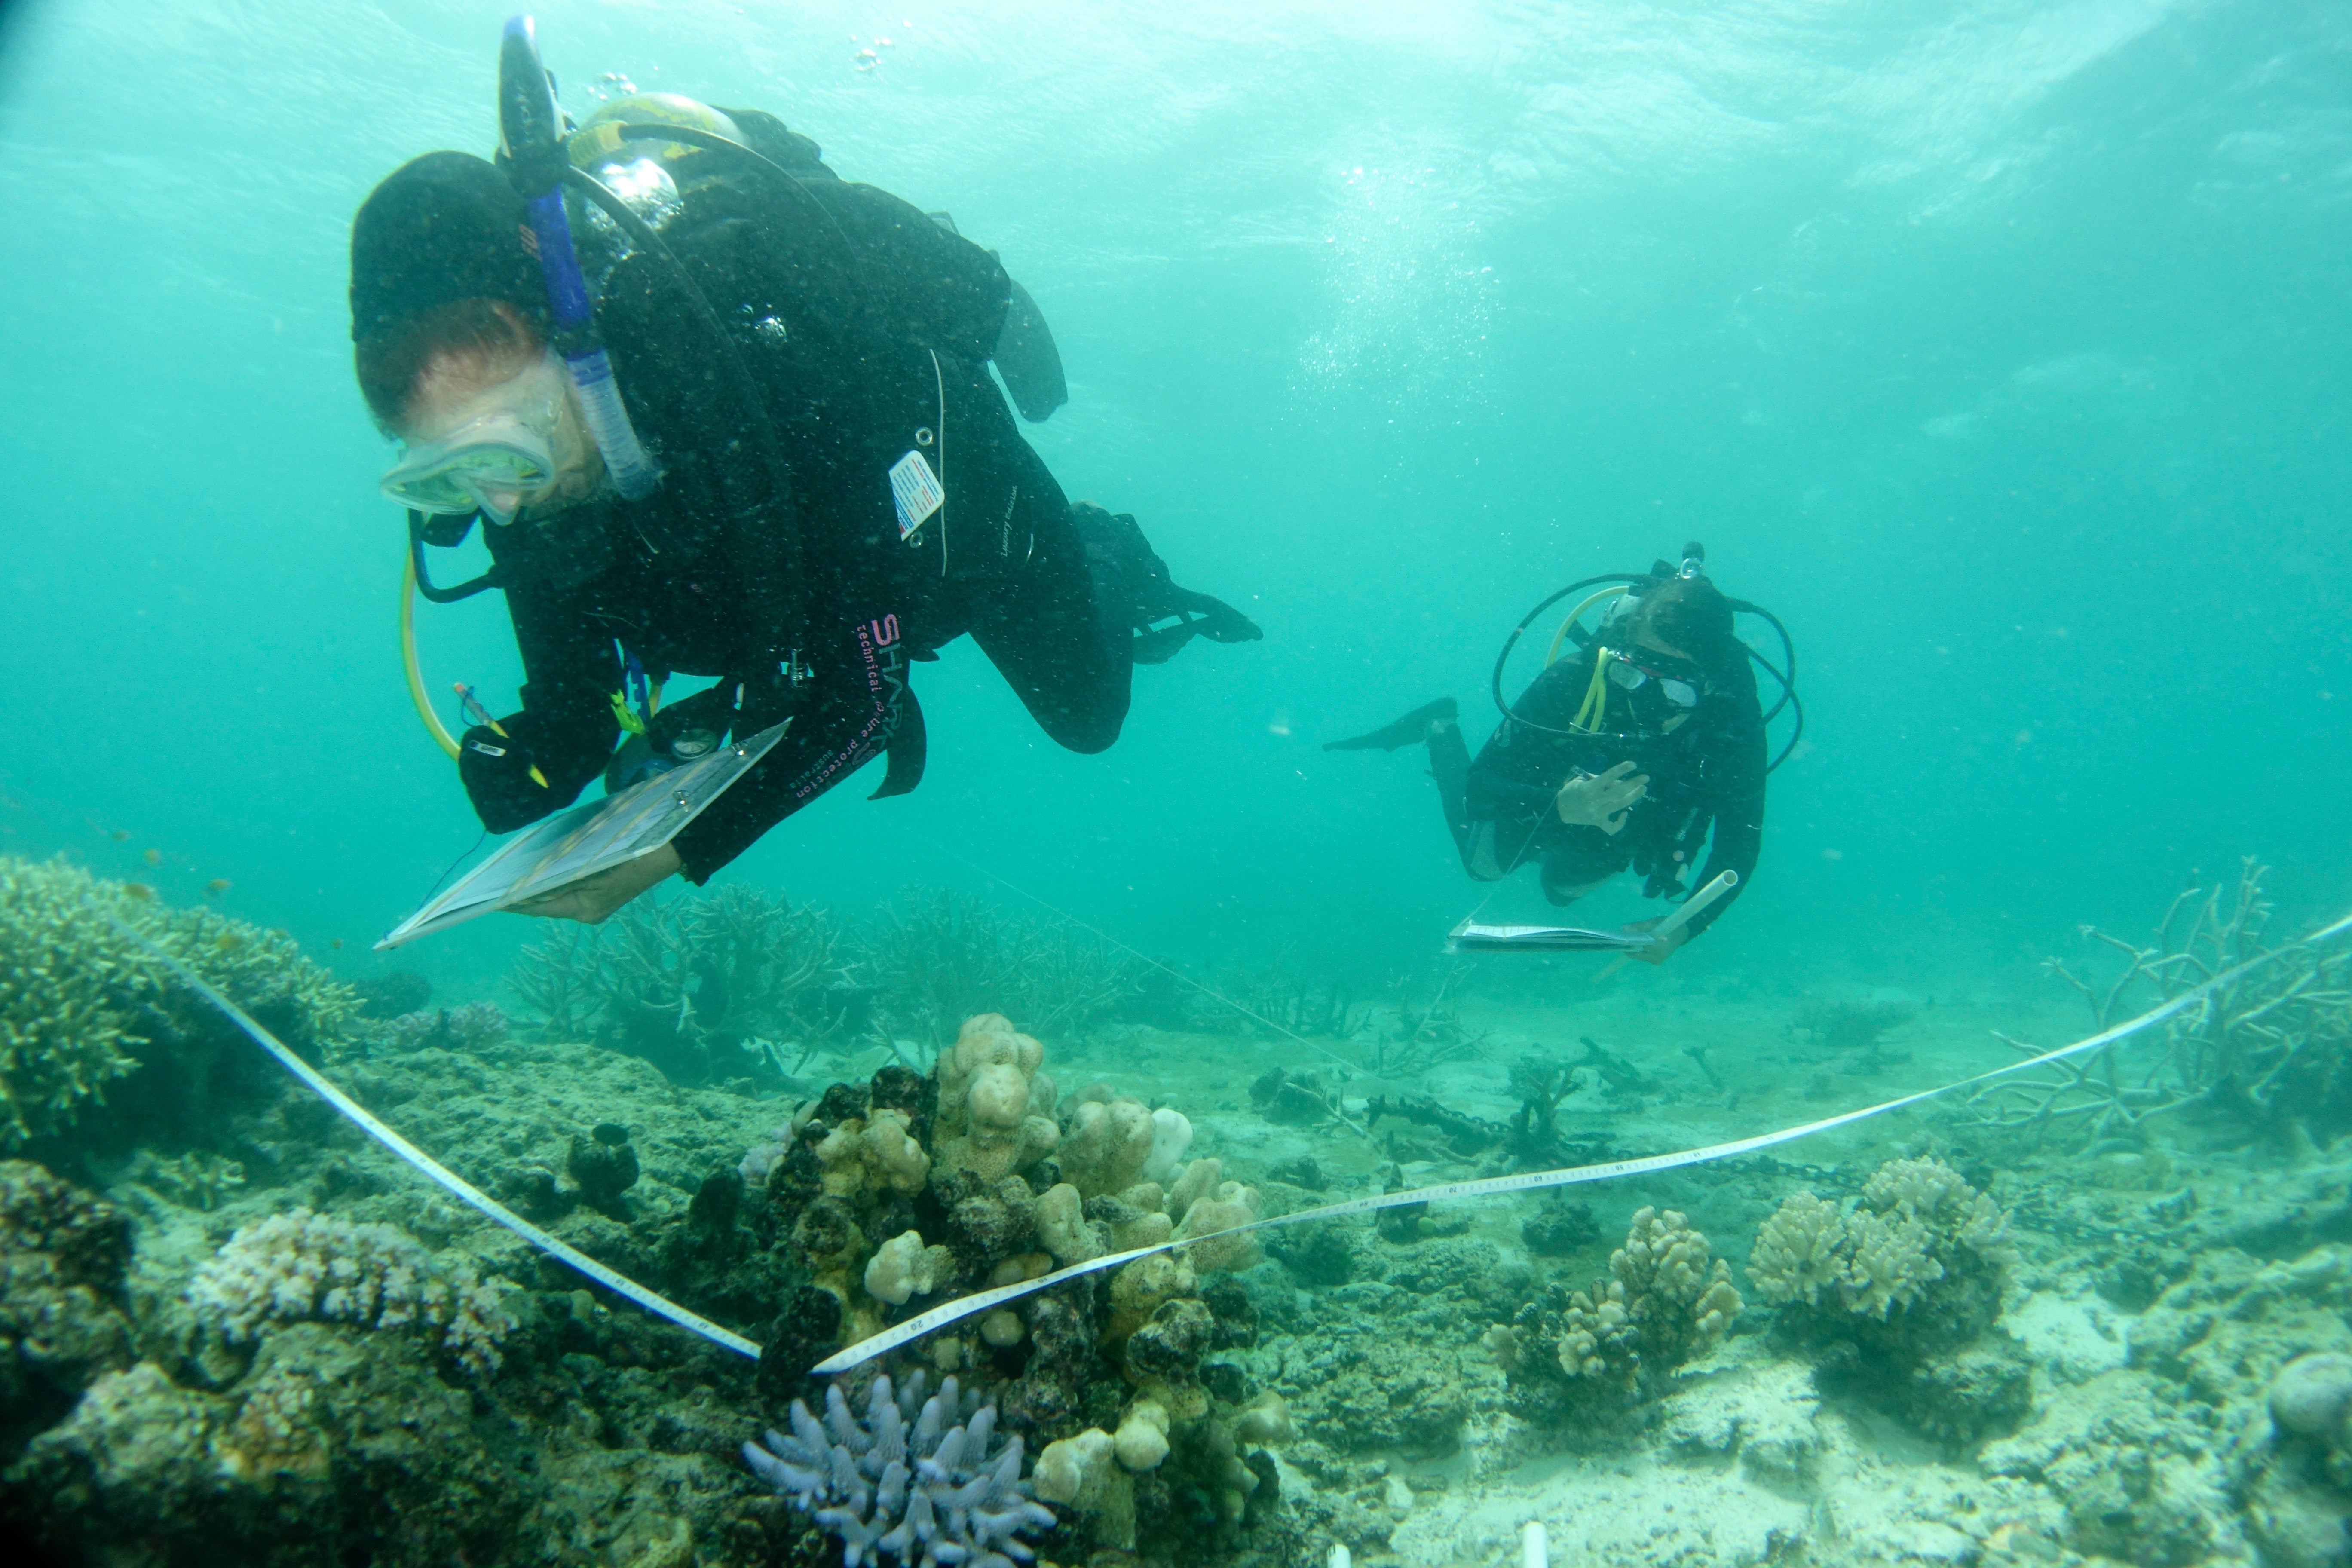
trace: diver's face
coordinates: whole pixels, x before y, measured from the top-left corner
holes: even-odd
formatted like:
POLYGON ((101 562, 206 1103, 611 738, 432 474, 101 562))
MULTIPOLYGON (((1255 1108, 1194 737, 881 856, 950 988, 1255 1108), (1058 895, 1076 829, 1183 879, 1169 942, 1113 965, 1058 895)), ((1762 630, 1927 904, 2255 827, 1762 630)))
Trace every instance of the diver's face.
POLYGON ((467 358, 444 355, 427 363, 395 435, 411 448, 424 447, 463 431, 505 419, 518 422, 544 438, 554 465, 551 483, 528 493, 484 495, 486 509, 503 521, 526 505, 539 517, 561 510, 592 495, 603 475, 601 457, 588 436, 575 395, 559 360, 550 353, 507 374, 467 358))
POLYGON ((1688 662, 1692 662, 1689 653, 1668 641, 1657 633, 1646 620, 1639 626, 1634 637, 1635 646, 1688 662))

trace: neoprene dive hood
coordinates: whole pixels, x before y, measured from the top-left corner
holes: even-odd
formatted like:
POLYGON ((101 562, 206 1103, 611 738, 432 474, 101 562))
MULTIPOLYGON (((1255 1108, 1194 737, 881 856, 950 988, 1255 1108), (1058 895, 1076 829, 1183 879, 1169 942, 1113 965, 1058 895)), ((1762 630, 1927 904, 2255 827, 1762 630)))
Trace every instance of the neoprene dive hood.
MULTIPOLYGON (((1558 660, 1566 644, 1590 647, 1602 636, 1609 622, 1628 607, 1623 602, 1675 581, 1706 580, 1705 546, 1695 540, 1685 544, 1679 566, 1660 559, 1647 573, 1602 574, 1582 578, 1545 597, 1528 612, 1507 635, 1495 662, 1490 685, 1492 699, 1507 721, 1552 734, 1583 734, 1584 731, 1558 731, 1517 714, 1504 696, 1503 679, 1507 659, 1529 627, 1553 605, 1581 590, 1596 589, 1579 601, 1561 622, 1547 650, 1546 668, 1558 660), (1578 624, 1588 612, 1611 600, 1621 600, 1598 628, 1589 634, 1578 624)), ((1783 666, 1777 666, 1744 640, 1738 643, 1748 660, 1772 677, 1781 695, 1761 717, 1768 724, 1785 709, 1793 712, 1794 727, 1780 752, 1766 766, 1768 774, 1788 760, 1801 737, 1804 713, 1795 688, 1796 658, 1790 636, 1778 616, 1754 603, 1724 595, 1724 602, 1734 615, 1752 615, 1768 622, 1783 646, 1783 666)))

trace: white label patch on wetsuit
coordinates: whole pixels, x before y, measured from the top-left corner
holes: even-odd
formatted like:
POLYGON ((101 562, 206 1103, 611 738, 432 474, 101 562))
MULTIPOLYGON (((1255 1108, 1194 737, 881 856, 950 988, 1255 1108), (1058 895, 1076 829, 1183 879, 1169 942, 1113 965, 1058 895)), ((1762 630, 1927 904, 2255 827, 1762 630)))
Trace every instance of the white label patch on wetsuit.
POLYGON ((941 509, 945 500, 943 489, 922 454, 911 449, 887 470, 896 507, 898 529, 903 541, 941 509))

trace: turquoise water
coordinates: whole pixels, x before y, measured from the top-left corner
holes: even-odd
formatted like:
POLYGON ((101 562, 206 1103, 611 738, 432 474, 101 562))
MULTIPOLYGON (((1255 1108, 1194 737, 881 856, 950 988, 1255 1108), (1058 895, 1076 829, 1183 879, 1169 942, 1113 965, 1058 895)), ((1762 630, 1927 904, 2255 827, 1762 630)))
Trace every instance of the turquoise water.
MULTIPOLYGON (((1475 714, 1501 632, 1550 586, 1705 541, 1726 588, 1775 607, 1799 637, 1811 746, 1778 775, 1754 890, 1683 969, 2018 962, 2082 919, 2130 921, 2199 869, 2263 853, 2290 907, 2336 905, 2352 885, 2352 845, 2329 809, 2350 756, 2345 604, 2347 17, 2336 6, 2072 5, 1105 6, 552 6, 541 16, 548 59, 576 111, 600 73, 779 112, 845 174, 951 213, 1025 282, 1051 317, 1072 374, 1072 405, 1030 436, 1071 492, 1135 511, 1181 579, 1243 603, 1269 637, 1142 672, 1125 740, 1100 759, 1060 754, 966 643, 921 675, 935 763, 914 798, 871 805, 844 788, 729 873, 859 910, 908 882, 976 882, 938 843, 1151 950, 1223 958, 1293 934, 1335 953, 1413 963, 1471 902, 1415 766, 1317 749, 1444 691, 1475 714)), ((343 294, 349 216, 375 179, 418 150, 490 146, 496 6, 52 4, 13 5, 0 80, 0 267, 14 282, 0 420, 14 455, 0 652, 15 679, 6 847, 78 852, 119 875, 156 847, 167 895, 227 876, 238 912, 355 950, 409 909, 477 827, 404 699, 392 632, 401 520, 372 484, 388 458, 351 384, 343 294)), ((423 615, 427 679, 474 680, 499 705, 519 676, 495 598, 423 615)), ((446 938, 439 963, 495 973, 516 931, 446 938)))
MULTIPOLYGON (((2352 8, 2313 0, 1843 0, 1592 4, 550 4, 540 36, 576 115, 622 80, 776 113, 846 176, 954 216, 1050 319, 1071 402, 1026 433, 1073 497, 1134 512, 1181 583, 1233 601, 1265 628, 1141 671, 1121 742, 1106 755, 1059 750, 967 641, 915 677, 930 731, 929 775, 910 797, 868 804, 878 769, 771 832, 718 879, 860 920, 906 888, 1044 907, 1233 989, 1281 956, 1379 1013, 1308 1041, 1206 1008, 1063 1032, 1023 1019, 1063 1088, 1112 1081, 1181 1108, 1267 1211, 1736 1138, 1977 1073, 2087 1030, 2075 999, 2038 970, 2112 973, 2080 928, 2138 937, 2180 889, 2271 866, 2272 942, 2352 908, 2352 8), (1463 876, 1418 751, 1328 753, 1321 745, 1449 693, 1475 744, 1504 634, 1530 604, 1702 540, 1717 583, 1774 609, 1795 636, 1804 742, 1772 780, 1761 860, 1743 900, 1703 940, 1656 969, 1488 959, 1446 974, 1447 928, 1542 914, 1532 876, 1482 889, 1463 876), (1381 1101, 1410 1091, 1480 1120, 1465 1143, 1381 1101), (1324 1075, 1286 1111, 1270 1065, 1324 1075)), ((533 1026, 508 983, 517 949, 548 929, 501 915, 378 958, 369 946, 479 843, 478 824, 409 705, 394 625, 403 519, 376 491, 390 451, 352 377, 345 247, 353 211, 398 164, 434 148, 488 153, 500 5, 13 0, 0 15, 0 857, 58 857, 263 927, 355 983, 413 966, 440 1005, 303 1037, 326 1071, 460 1171, 613 1266, 775 1348, 820 1285, 870 1320, 903 1319, 785 1173, 820 1083, 952 1037, 886 1001, 887 1027, 807 1079, 677 1073, 533 1026)), ((1579 1189, 1593 1212, 1525 1197, 1277 1234, 1247 1277, 1249 1390, 1298 1410, 1280 1493, 1292 1511, 1219 1538, 1219 1562, 1322 1565, 1334 1542, 1372 1564, 1501 1562, 1531 1518, 1569 1562, 2352 1562, 2352 1168, 2344 1127, 2347 968, 2286 953, 2212 1016, 2149 1034, 2112 1059, 2152 1074, 2138 1098, 2054 1138, 1949 1100, 1781 1151, 1792 1164, 1714 1165, 1579 1189), (1957 1169, 2014 1222, 2006 1255, 1944 1211, 1951 1276, 1909 1323, 1969 1342, 1905 1405, 1918 1347, 1879 1403, 1837 1383, 1839 1333, 1882 1352, 1863 1310, 1809 1320, 1773 1248, 1803 1183, 1873 1205, 1865 1178, 1923 1192, 1957 1169), (1556 1298, 1684 1210, 1739 1265, 1749 1317, 1672 1393, 1643 1384, 1654 1442, 1587 1428, 1556 1298), (2272 1380, 2293 1356, 2332 1411, 2294 1428, 2272 1380), (2173 1493, 2111 1507, 2161 1447, 2173 1493)), ((58 1376, 54 1409, 0 1408, 5 1445, 40 1427, 47 1471, 0 1454, 0 1523, 60 1498, 63 1529, 145 1530, 163 1448, 89 1436, 165 1430, 277 1456, 201 1481, 237 1508, 309 1475, 267 1429, 284 1366, 363 1402, 490 1416, 520 1434, 497 1464, 424 1442, 450 1477, 525 1468, 609 1527, 583 1562, 655 1564, 639 1531, 690 1533, 698 1562, 786 1562, 787 1509, 761 1492, 736 1451, 808 1359, 755 1382, 649 1326, 345 1138, 208 1014, 186 1011, 106 1105, 6 1144, 131 1217, 121 1343, 58 1376), (521 1316, 502 1382, 344 1322, 279 1325, 240 1362, 199 1327, 204 1272, 253 1226, 310 1205, 498 1277, 521 1316)), ((1024 1219, 1001 1247, 943 1186, 867 1184, 868 1242, 957 1237, 957 1291, 1055 1244, 1024 1219)), ((1064 1440, 1140 1386, 1106 1336, 1038 1348, 1007 1424, 1064 1440), (1042 1372, 1080 1365, 1092 1405, 1036 1414, 1042 1372)), ((419 613, 426 684, 472 683, 505 712, 521 678, 497 595, 419 613)), ((216 976, 300 971, 248 929, 178 916, 179 952, 216 976)), ((1230 1502, 1238 1381, 1169 1469, 1230 1502)), ((274 1516, 299 1562, 328 1518, 365 1536, 380 1470, 331 1468, 352 1496, 274 1516)), ((1089 1089, 1061 1100, 1064 1166, 1023 1145, 1040 1192, 1087 1182, 1070 1149, 1108 1116, 1089 1089)), ((1146 1563, 1189 1564, 1198 1521, 1143 1482, 1146 1563)), ((85 915, 138 914, 55 872, 24 874, 85 915)), ((216 1513, 159 1501, 164 1542, 210 1540, 216 1513)), ((375 1560, 450 1561, 439 1515, 375 1560)), ((882 1080, 824 1111, 836 1130, 887 1116, 882 1080)), ((1623 881, 1579 910, 1596 925, 1652 914, 1623 881)), ((949 1177, 982 1168, 944 1119, 925 1158, 949 1177)), ((0 1252, 37 1183, 0 1167, 0 1252)))

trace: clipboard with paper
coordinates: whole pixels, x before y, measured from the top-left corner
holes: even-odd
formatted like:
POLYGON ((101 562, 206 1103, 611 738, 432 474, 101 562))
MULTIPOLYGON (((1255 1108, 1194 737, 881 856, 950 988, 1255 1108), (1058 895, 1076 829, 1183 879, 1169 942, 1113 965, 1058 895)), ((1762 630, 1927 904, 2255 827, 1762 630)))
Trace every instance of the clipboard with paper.
POLYGON ((1467 917, 1450 931, 1445 952, 1634 952, 1671 937, 1694 917, 1739 884, 1738 873, 1727 870, 1710 880, 1648 931, 1548 925, 1482 923, 1467 917))
POLYGON ((374 944, 375 951, 388 950, 492 912, 517 910, 551 892, 661 848, 761 760, 782 737, 787 725, 779 724, 595 802, 575 805, 526 829, 424 905, 374 944))

